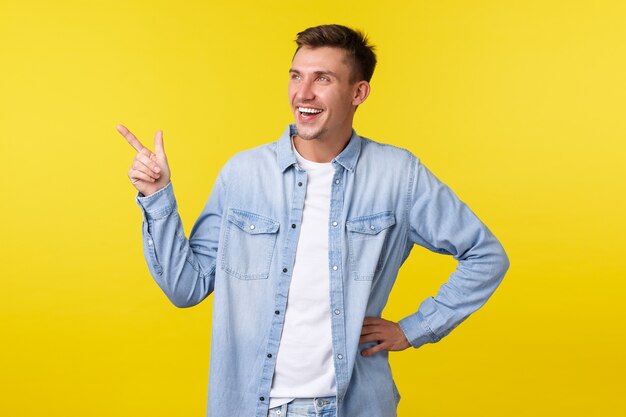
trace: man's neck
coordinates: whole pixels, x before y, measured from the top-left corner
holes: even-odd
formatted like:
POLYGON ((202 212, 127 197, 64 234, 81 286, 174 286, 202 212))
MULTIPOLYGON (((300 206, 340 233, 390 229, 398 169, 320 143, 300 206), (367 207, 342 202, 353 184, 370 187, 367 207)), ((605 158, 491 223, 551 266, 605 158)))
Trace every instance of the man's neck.
POLYGON ((297 135, 293 137, 293 143, 298 153, 307 160, 314 162, 323 163, 330 162, 345 149, 351 138, 351 133, 342 140, 336 140, 332 141, 321 139, 304 140, 297 136, 297 135))

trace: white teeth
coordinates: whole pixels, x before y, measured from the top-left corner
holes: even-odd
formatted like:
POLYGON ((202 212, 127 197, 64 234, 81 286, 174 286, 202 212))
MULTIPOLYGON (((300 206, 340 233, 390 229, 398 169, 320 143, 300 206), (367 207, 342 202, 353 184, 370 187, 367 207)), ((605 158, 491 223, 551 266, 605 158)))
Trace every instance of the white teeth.
POLYGON ((322 111, 322 110, 310 108, 300 107, 298 107, 298 110, 303 113, 309 113, 314 114, 323 112, 322 111))

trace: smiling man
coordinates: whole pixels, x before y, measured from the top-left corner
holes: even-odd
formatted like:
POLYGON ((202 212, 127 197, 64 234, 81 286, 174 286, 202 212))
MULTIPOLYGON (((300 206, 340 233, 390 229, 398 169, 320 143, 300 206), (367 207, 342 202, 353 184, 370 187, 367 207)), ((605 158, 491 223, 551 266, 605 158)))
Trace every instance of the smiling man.
POLYGON ((400 398, 388 362, 388 353, 439 341, 486 302, 502 280, 510 263, 500 243, 478 217, 409 151, 357 135, 352 126, 356 108, 367 99, 377 57, 363 34, 338 24, 308 28, 297 35, 297 48, 289 73, 289 99, 295 120, 277 141, 236 154, 222 167, 206 205, 187 240, 180 220, 160 131, 154 136, 155 153, 150 152, 123 125, 117 128, 138 152, 128 174, 138 193, 136 200, 142 210, 144 251, 150 272, 170 300, 179 308, 197 305, 210 294, 214 294, 208 416, 263 417, 317 416, 334 417, 395 417, 400 398), (416 243, 434 252, 453 256, 459 264, 435 296, 423 300, 415 312, 396 323, 380 317, 400 268, 416 243))

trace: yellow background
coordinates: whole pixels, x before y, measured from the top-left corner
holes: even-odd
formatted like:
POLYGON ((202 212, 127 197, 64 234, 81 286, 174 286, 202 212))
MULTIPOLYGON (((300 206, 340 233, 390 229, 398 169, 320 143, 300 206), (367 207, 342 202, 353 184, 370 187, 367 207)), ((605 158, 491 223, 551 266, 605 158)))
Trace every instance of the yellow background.
MULTIPOLYGON (((212 297, 193 309, 175 309, 152 280, 142 256, 140 212, 127 173, 135 153, 114 128, 123 122, 150 148, 155 131, 162 128, 180 211, 187 234, 202 209, 220 166, 237 151, 277 139, 291 118, 287 97, 288 72, 298 30, 324 23, 339 23, 364 29, 378 48, 379 65, 372 81, 372 94, 356 115, 355 129, 362 135, 410 149, 478 214, 504 245, 512 261, 508 276, 487 304, 440 343, 391 354, 392 367, 401 395, 399 416, 624 416, 626 244, 625 196, 626 8, 624 1, 332 1, 294 2, 108 1, 104 2, 0 0, 0 256, 0 416, 202 416, 206 405, 212 297)), ((415 311, 423 298, 433 294, 456 265, 453 260, 417 247, 401 272, 384 317, 396 321, 415 311)))

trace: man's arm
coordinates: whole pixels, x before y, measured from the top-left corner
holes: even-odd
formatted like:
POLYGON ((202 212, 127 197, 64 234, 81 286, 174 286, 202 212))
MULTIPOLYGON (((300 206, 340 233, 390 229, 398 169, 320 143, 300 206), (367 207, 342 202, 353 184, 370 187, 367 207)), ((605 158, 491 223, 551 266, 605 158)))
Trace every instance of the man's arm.
POLYGON ((213 291, 215 274, 216 257, 224 198, 224 184, 223 173, 219 175, 210 197, 202 213, 193 228, 189 240, 185 236, 170 178, 170 172, 163 146, 162 132, 157 132, 154 139, 155 153, 150 152, 125 126, 118 125, 117 129, 137 152, 128 174, 132 184, 137 190, 136 202, 142 210, 143 221, 142 228, 144 255, 152 276, 173 304, 179 307, 188 307, 198 304, 213 291))
POLYGON ((221 209, 223 201, 224 189, 223 178, 219 176, 203 211, 191 230, 189 241, 185 236, 183 226, 178 211, 171 181, 166 187, 147 197, 138 194, 136 198, 138 205, 142 208, 143 220, 142 228, 144 255, 152 276, 171 302, 178 307, 189 307, 198 304, 213 291, 215 278, 216 258, 221 222, 221 209))
POLYGON ((452 255, 458 262, 457 268, 440 288, 435 297, 429 297, 421 303, 417 312, 399 321, 399 325, 411 345, 416 348, 426 343, 435 343, 448 334, 471 314, 483 306, 499 285, 509 267, 509 260, 501 244, 490 231, 467 206, 454 193, 450 188, 439 180, 416 158, 414 182, 408 216, 409 236, 409 245, 418 244, 434 252, 452 255))

